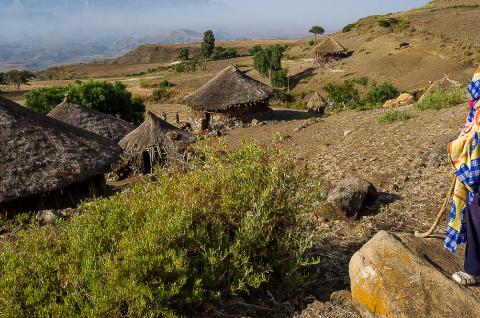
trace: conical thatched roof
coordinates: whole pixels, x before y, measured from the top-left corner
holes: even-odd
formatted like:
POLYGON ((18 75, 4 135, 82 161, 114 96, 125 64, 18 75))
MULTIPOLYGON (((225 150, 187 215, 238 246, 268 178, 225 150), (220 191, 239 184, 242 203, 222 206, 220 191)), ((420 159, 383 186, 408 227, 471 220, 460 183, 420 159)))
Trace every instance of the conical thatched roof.
POLYGON ((195 142, 195 137, 192 135, 170 124, 148 111, 145 117, 145 121, 136 129, 123 138, 118 144, 128 153, 136 153, 152 147, 167 145, 175 145, 179 147, 183 145, 188 145, 195 142))
POLYGON ((84 129, 114 141, 119 142, 123 137, 136 128, 133 124, 127 122, 116 117, 105 114, 92 109, 73 104, 68 101, 68 97, 65 100, 51 111, 48 116, 64 122, 84 129))
POLYGON ((34 112, 15 103, 0 97, 0 139, 2 143, 0 150, 0 202, 6 202, 36 194, 62 189, 74 183, 81 182, 109 169, 111 164, 117 160, 121 153, 120 147, 112 141, 87 131, 34 112))
POLYGON ((229 66, 195 92, 191 94, 184 99, 184 103, 190 106, 195 110, 200 111, 223 112, 252 103, 263 102, 269 99, 273 96, 273 90, 268 86, 250 77, 234 66, 229 66))
POLYGON ((323 109, 327 106, 327 104, 324 98, 317 92, 315 92, 307 104, 307 109, 310 110, 317 111, 323 109))
POLYGON ((315 53, 320 54, 331 54, 336 53, 345 52, 346 50, 340 43, 333 38, 332 37, 328 37, 325 39, 319 44, 314 49, 315 53))

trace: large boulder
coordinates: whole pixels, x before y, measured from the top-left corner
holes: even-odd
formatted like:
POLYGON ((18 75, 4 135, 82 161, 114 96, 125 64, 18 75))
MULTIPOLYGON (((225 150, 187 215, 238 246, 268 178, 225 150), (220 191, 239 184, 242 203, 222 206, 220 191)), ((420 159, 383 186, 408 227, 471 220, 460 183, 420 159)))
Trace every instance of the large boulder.
POLYGON ((377 317, 398 318, 448 317, 480 317, 480 287, 463 287, 456 284, 450 277, 452 273, 463 269, 463 250, 458 251, 455 256, 443 248, 443 238, 418 239, 411 234, 395 234, 381 231, 355 254, 351 259, 349 269, 353 299, 367 315, 374 313, 377 317))
POLYGON ((443 78, 431 84, 424 93, 419 100, 420 101, 426 96, 432 94, 443 91, 448 91, 457 88, 461 87, 460 83, 449 78, 445 75, 443 78))
POLYGON ((374 204, 378 197, 378 193, 375 187, 367 180, 355 177, 347 177, 340 182, 328 193, 327 202, 341 209, 348 217, 354 216, 358 218, 364 206, 374 204))

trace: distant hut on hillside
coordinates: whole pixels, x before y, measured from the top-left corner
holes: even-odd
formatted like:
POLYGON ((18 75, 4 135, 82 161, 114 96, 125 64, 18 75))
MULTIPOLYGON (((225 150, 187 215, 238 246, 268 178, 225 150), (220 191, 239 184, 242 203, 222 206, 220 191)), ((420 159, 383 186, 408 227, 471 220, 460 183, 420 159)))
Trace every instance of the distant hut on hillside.
POLYGON ((118 143, 123 137, 136 128, 134 125, 119 118, 102 113, 95 110, 77 105, 69 102, 67 95, 63 101, 48 114, 48 116, 69 124, 74 126, 79 127, 114 141, 118 143))
POLYGON ((234 66, 229 66, 195 92, 189 95, 184 99, 184 103, 192 108, 201 117, 203 117, 206 128, 212 120, 221 121, 230 118, 236 118, 244 120, 250 120, 257 114, 267 111, 270 99, 273 95, 273 91, 269 86, 258 81, 252 78, 234 66))
POLYGON ((327 107, 327 103, 323 97, 317 92, 315 92, 307 104, 307 108, 309 112, 319 113, 323 113, 326 107, 327 107))
POLYGON ((140 126, 122 139, 119 144, 124 151, 125 162, 117 170, 123 175, 133 173, 141 173, 146 174, 150 173, 155 165, 164 165, 170 160, 174 160, 178 158, 183 158, 188 149, 188 146, 196 141, 194 136, 166 122, 150 112, 147 112, 145 120, 140 126))
POLYGON ((0 138, 2 142, 0 149, 0 211, 14 212, 23 211, 35 211, 45 209, 57 209, 74 206, 82 199, 101 194, 105 187, 105 181, 104 174, 116 160, 120 157, 121 151, 120 147, 112 141, 95 134, 32 111, 6 99, 0 98, 0 138))
POLYGON ((314 48, 315 56, 315 61, 322 63, 326 63, 339 60, 348 56, 348 51, 337 41, 333 37, 328 37, 319 44, 314 48))

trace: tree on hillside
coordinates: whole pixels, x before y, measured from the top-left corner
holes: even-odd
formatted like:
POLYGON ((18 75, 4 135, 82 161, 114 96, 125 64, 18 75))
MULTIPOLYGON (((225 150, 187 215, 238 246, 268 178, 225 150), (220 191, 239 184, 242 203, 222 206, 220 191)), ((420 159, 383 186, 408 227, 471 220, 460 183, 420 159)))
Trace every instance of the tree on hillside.
POLYGON ((120 82, 112 83, 97 81, 86 81, 88 82, 77 83, 73 85, 61 87, 57 86, 39 89, 35 89, 27 93, 25 103, 28 108, 45 114, 49 112, 63 100, 65 94, 69 94, 69 99, 72 103, 100 111, 100 112, 112 115, 135 124, 140 124, 143 120, 145 108, 144 104, 139 99, 133 98, 131 93, 126 90, 126 86, 120 82))
POLYGON ((271 45, 265 48, 258 46, 253 47, 250 51, 254 56, 254 67, 258 72, 264 76, 268 77, 274 87, 284 87, 286 84, 288 79, 286 70, 282 68, 281 60, 282 60, 286 48, 284 46, 276 45, 271 45))
POLYGON ((186 48, 181 48, 179 54, 178 58, 183 61, 185 61, 189 60, 189 48, 184 47, 186 48))
POLYGON ((215 47, 215 39, 214 34, 212 30, 209 30, 204 33, 203 41, 201 45, 201 51, 200 49, 201 54, 204 58, 205 66, 204 64, 204 69, 206 69, 207 64, 207 60, 211 57, 214 51, 215 47))
POLYGON ((315 38, 316 41, 317 35, 321 35, 325 33, 325 31, 323 27, 319 26, 313 26, 309 31, 309 32, 314 34, 315 38))
POLYGON ((4 73, 0 73, 0 85, 6 84, 5 83, 5 75, 4 73))
POLYGON ((19 89, 22 84, 28 84, 26 83, 36 76, 32 72, 26 71, 13 70, 8 72, 3 75, 3 81, 8 85, 12 85, 19 89))

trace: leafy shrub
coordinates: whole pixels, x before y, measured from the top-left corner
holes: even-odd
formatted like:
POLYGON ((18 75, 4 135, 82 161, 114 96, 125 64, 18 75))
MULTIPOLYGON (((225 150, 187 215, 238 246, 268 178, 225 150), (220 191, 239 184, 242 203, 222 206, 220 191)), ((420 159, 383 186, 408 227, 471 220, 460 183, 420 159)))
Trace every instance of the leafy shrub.
POLYGON ((324 88, 327 93, 327 99, 333 108, 340 109, 354 108, 358 107, 361 103, 360 95, 353 82, 351 81, 345 81, 341 84, 328 83, 324 88))
POLYGON ((296 101, 295 96, 289 92, 283 89, 274 89, 274 99, 275 99, 280 102, 285 103, 291 103, 296 101))
POLYGON ((178 58, 183 61, 185 61, 189 60, 189 54, 190 56, 189 48, 185 48, 187 47, 180 49, 178 58))
POLYGON ((224 48, 219 46, 214 48, 213 53, 211 57, 212 60, 222 60, 229 59, 237 57, 237 49, 235 48, 224 48))
POLYGON ((163 99, 167 98, 171 95, 171 91, 168 90, 174 85, 172 83, 167 80, 163 80, 163 81, 159 83, 153 91, 152 94, 152 99, 159 101, 163 99))
POLYGON ((185 72, 186 73, 191 72, 195 72, 197 69, 201 64, 198 60, 194 59, 193 59, 186 61, 175 65, 175 70, 177 73, 181 73, 185 72))
POLYGON ((405 121, 413 117, 413 114, 410 113, 406 111, 394 110, 388 110, 383 116, 379 118, 379 122, 382 123, 390 123, 400 121, 405 121))
POLYGON ((281 68, 283 69, 272 71, 271 74, 271 83, 273 87, 282 88, 286 87, 288 84, 288 70, 284 68, 281 68))
POLYGON ((342 29, 343 34, 344 33, 345 33, 349 32, 355 28, 357 24, 356 23, 352 23, 347 25, 342 29))
POLYGON ((33 110, 44 114, 48 113, 63 100, 66 93, 68 92, 69 88, 68 86, 61 87, 59 86, 54 86, 52 87, 35 89, 30 91, 26 94, 26 98, 25 105, 29 108, 33 110))
POLYGON ((397 18, 392 17, 390 18, 384 18, 379 20, 378 23, 381 26, 385 28, 393 27, 394 26, 400 22, 401 21, 397 18))
POLYGON ((251 291, 262 286, 292 291, 302 280, 298 270, 304 261, 303 254, 312 244, 305 227, 303 212, 311 210, 315 198, 305 171, 296 168, 293 159, 272 148, 264 149, 255 145, 246 145, 235 151, 204 150, 202 158, 193 163, 191 169, 185 173, 173 173, 157 170, 155 182, 143 182, 108 199, 98 199, 81 207, 82 213, 72 216, 71 220, 40 228, 36 227, 18 232, 15 240, 0 240, 0 313, 10 317, 67 317, 78 316, 101 317, 174 317, 188 314, 193 307, 225 296, 251 291))
POLYGON ((127 91, 126 86, 118 81, 114 84, 102 81, 88 81, 64 87, 53 87, 37 89, 30 91, 26 96, 26 106, 31 109, 43 113, 47 113, 59 104, 63 99, 64 94, 68 92, 70 101, 76 104, 91 108, 104 113, 112 115, 133 123, 138 124, 142 122, 145 109, 144 105, 139 99, 133 98, 131 93, 127 91))
POLYGON ((379 85, 378 84, 374 84, 367 93, 363 99, 363 103, 373 105, 384 104, 388 100, 393 99, 398 97, 400 93, 392 84, 388 83, 384 83, 379 85))
POLYGON ((309 46, 314 46, 316 42, 314 41, 316 40, 310 40, 309 42, 309 46))
POLYGON ((452 90, 440 91, 425 95, 416 103, 416 107, 421 110, 433 109, 437 110, 451 107, 455 106, 461 103, 465 100, 465 92, 461 89, 454 89, 452 90))

